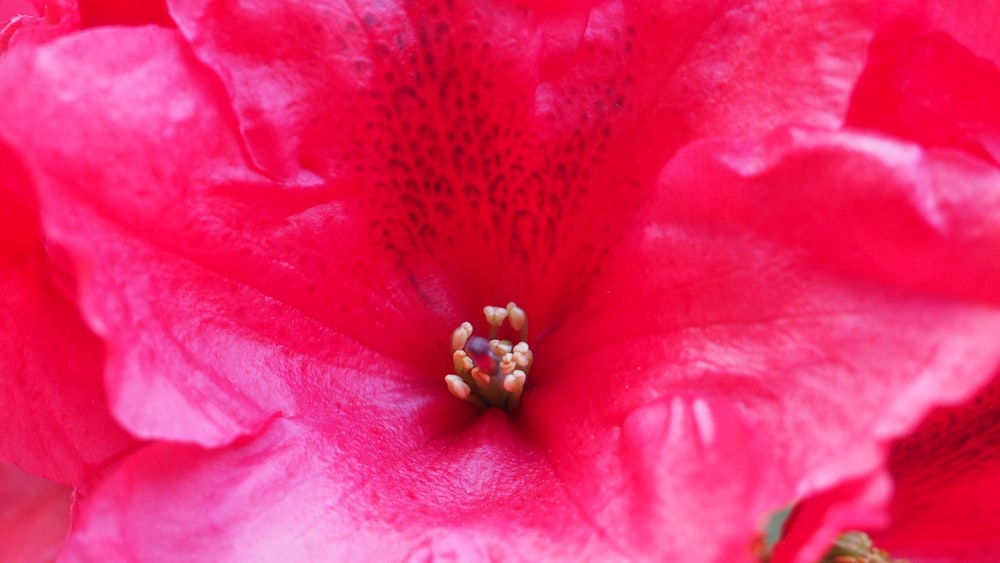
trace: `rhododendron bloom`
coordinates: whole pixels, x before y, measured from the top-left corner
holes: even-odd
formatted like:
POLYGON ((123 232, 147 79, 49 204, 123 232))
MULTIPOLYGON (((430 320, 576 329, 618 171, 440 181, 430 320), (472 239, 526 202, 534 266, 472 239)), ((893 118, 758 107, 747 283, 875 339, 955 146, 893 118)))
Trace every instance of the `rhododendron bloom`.
POLYGON ((466 560, 753 560, 752 541, 767 513, 813 491, 878 470, 887 441, 909 431, 934 404, 960 400, 982 384, 1000 361, 1000 266, 982 258, 1000 251, 999 201, 981 196, 997 187, 1000 172, 982 160, 839 127, 867 53, 869 23, 863 2, 538 3, 488 2, 248 2, 238 6, 197 0, 168 2, 178 30, 147 27, 90 29, 7 57, 0 69, 0 140, 18 157, 40 199, 45 232, 75 263, 85 318, 107 342, 106 380, 111 411, 132 434, 158 442, 124 458, 113 470, 81 488, 65 559, 212 560, 395 560, 453 556, 466 560))

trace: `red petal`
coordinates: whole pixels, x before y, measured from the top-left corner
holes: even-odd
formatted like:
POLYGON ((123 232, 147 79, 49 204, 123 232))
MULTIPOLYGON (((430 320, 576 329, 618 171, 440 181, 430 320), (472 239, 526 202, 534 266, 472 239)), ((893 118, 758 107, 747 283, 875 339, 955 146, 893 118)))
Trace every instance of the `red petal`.
POLYGON ((596 145, 604 128, 629 132, 621 140, 640 151, 658 137, 669 144, 661 159, 691 136, 758 133, 787 121, 834 125, 841 122, 850 85, 862 67, 869 30, 862 1, 785 2, 730 0, 690 3, 631 2, 569 9, 544 3, 520 9, 503 2, 398 2, 245 4, 238 7, 200 0, 174 0, 170 8, 201 58, 219 73, 233 97, 252 156, 264 169, 287 178, 302 169, 328 175, 391 149, 406 153, 410 139, 426 144, 421 132, 454 133, 452 140, 439 139, 444 159, 458 149, 473 157, 497 157, 506 160, 505 170, 536 153, 529 140, 556 131, 572 132, 596 145), (499 124, 504 135, 490 134, 492 124, 499 124))
MULTIPOLYGON (((755 484, 760 496, 746 505, 780 507, 805 494, 872 471, 883 463, 885 442, 908 432, 933 405, 967 398, 1000 363, 998 292, 1000 275, 995 259, 1000 245, 1000 172, 973 159, 923 153, 915 147, 859 135, 789 130, 757 144, 733 141, 705 142, 680 152, 664 171, 658 193, 636 220, 639 228, 619 245, 593 290, 557 328, 533 346, 536 359, 521 410, 553 458, 555 470, 580 477, 639 462, 617 459, 620 422, 650 401, 677 396, 703 400, 745 424, 760 443, 747 448, 762 451, 775 472, 763 474, 755 484)), ((582 504, 599 514, 611 499, 579 492, 582 504)), ((691 496, 704 495, 704 488, 691 485, 691 496)))
POLYGON ((0 0, 0 22, 5 21, 15 16, 22 15, 36 16, 40 15, 35 5, 35 2, 31 0, 0 0))
MULTIPOLYGON (((426 353, 449 339, 441 310, 455 320, 455 286, 438 287, 439 279, 423 278, 417 286, 394 252, 371 243, 367 210, 357 207, 364 194, 341 193, 321 186, 278 187, 248 170, 216 81, 191 57, 177 36, 164 30, 119 28, 85 32, 21 58, 11 57, 5 84, 5 126, 35 160, 32 172, 42 178, 44 211, 51 237, 66 247, 82 272, 82 301, 90 321, 109 342, 108 373, 112 411, 136 435, 219 444, 252 430, 275 413, 322 412, 339 396, 349 403, 384 388, 386 402, 403 389, 417 401, 429 398, 451 405, 441 383, 441 371, 450 363, 446 356, 426 353), (126 54, 106 57, 108 45, 129 44, 126 54), (170 83, 169 92, 149 88, 149 84, 170 83), (366 376, 331 378, 330 373, 358 373, 366 376), (109 104, 131 111, 95 111, 109 104)), ((462 310, 474 311, 483 304, 471 291, 462 310)))
POLYGON ((996 560, 1000 555, 1000 526, 996 508, 1000 502, 1000 482, 997 478, 999 470, 997 452, 1000 447, 1000 380, 995 379, 991 385, 966 404, 936 411, 912 434, 893 446, 889 467, 896 482, 896 493, 890 506, 892 522, 886 530, 870 534, 876 544, 896 557, 909 559, 915 563, 926 561, 974 562, 996 560))
MULTIPOLYGON (((177 552, 198 560, 286 559, 291 560, 406 560, 451 557, 461 561, 574 559, 593 560, 622 559, 612 542, 580 515, 540 451, 510 426, 503 413, 493 410, 460 433, 427 438, 426 442, 405 446, 391 438, 378 444, 393 452, 394 460, 376 464, 355 456, 362 453, 362 443, 343 451, 334 433, 313 431, 293 422, 277 420, 259 437, 215 452, 173 445, 155 445, 125 460, 107 479, 82 494, 64 558, 69 561, 128 557, 151 561, 177 552)), ((378 430, 361 427, 362 435, 378 430)))
MULTIPOLYGON (((812 496, 794 507, 783 527, 781 540, 774 546, 771 563, 813 563, 820 560, 840 534, 848 530, 867 529, 884 525, 888 518, 887 505, 892 494, 892 482, 886 471, 880 470, 875 473, 851 480, 812 496)), ((881 548, 881 543, 875 543, 876 547, 881 548)), ((890 553, 895 557, 898 553, 890 553)))
POLYGON ((167 27, 175 27, 167 9, 166 0, 79 0, 79 7, 81 27, 93 27, 103 25, 134 25, 155 24, 167 27))
POLYGON ((10 465, 0 465, 0 562, 35 562, 55 560, 69 530, 70 502, 71 490, 67 487, 29 475, 10 465))
POLYGON ((0 342, 0 410, 4 430, 0 445, 0 460, 13 462, 29 471, 61 482, 80 483, 111 458, 132 446, 132 442, 109 416, 106 405, 102 373, 104 355, 102 343, 83 325, 75 305, 68 300, 60 286, 65 276, 46 254, 38 229, 36 204, 25 193, 27 180, 20 165, 4 146, 0 144, 0 334, 5 335, 0 342))
POLYGON ((882 28, 874 46, 877 54, 898 47, 900 41, 905 41, 908 36, 937 32, 944 32, 979 56, 987 58, 995 64, 1000 64, 1000 39, 995 32, 995 23, 1000 16, 1000 6, 993 3, 974 4, 944 0, 891 0, 877 4, 876 9, 877 18, 882 28))
POLYGON ((55 0, 48 2, 40 0, 34 2, 35 6, 25 6, 17 2, 9 7, 0 4, 0 56, 11 47, 18 45, 29 46, 43 43, 79 29, 79 19, 75 0, 55 0), (9 11, 9 15, 5 15, 4 11, 9 11))
POLYGON ((995 162, 1000 162, 1000 107, 995 103, 1000 97, 1000 70, 991 62, 977 57, 946 35, 935 33, 906 41, 891 54, 886 54, 869 64, 856 87, 848 120, 849 125, 872 128, 914 140, 928 147, 950 147, 963 149, 995 162))

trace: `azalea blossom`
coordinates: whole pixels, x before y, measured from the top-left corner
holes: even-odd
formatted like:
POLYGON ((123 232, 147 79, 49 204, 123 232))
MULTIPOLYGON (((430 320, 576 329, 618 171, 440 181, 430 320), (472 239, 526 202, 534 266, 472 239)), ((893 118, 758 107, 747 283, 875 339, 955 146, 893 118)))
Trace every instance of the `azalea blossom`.
POLYGON ((933 405, 962 400, 986 382, 1000 361, 999 267, 988 259, 1000 245, 999 171, 979 155, 927 146, 861 129, 842 130, 854 84, 865 66, 872 27, 864 2, 544 3, 465 2, 359 3, 310 2, 223 4, 180 0, 167 3, 177 28, 112 26, 76 32, 36 47, 11 50, 0 64, 0 142, 21 171, 10 183, 37 197, 47 248, 73 275, 83 317, 106 344, 104 380, 110 412, 132 435, 151 442, 79 488, 64 559, 214 560, 491 559, 751 561, 753 540, 769 512, 819 490, 880 472, 889 441, 910 431, 933 405))

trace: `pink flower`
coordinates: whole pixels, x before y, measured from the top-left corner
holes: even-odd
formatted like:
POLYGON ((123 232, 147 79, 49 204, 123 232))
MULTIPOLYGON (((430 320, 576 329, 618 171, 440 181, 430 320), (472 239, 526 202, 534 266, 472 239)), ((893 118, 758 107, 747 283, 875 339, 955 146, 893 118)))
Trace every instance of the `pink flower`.
MULTIPOLYGON (((111 411, 132 434, 158 442, 124 458, 112 471, 80 489, 65 559, 366 559, 752 560, 751 543, 766 513, 811 492, 879 470, 887 441, 908 432, 932 405, 967 397, 1000 362, 999 267, 981 258, 1000 251, 999 201, 981 196, 999 183, 1000 172, 982 160, 839 127, 865 57, 869 32, 863 2, 734 2, 614 4, 469 2, 221 4, 188 0, 168 3, 179 29, 99 28, 10 54, 0 69, 0 138, 20 159, 40 198, 45 231, 75 262, 86 320, 108 343, 106 378, 111 411), (465 320, 485 334, 482 308, 511 300, 526 310, 532 359, 519 410, 481 409, 450 394, 444 376, 455 369, 451 332, 465 320)), ((482 370, 495 359, 466 346, 482 370)))

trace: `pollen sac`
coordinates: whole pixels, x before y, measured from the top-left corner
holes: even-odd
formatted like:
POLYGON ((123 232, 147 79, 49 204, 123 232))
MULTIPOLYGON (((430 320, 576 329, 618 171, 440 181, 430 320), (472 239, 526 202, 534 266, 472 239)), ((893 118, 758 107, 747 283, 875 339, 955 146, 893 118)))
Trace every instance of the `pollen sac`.
POLYGON ((511 301, 506 307, 486 306, 483 311, 489 329, 490 339, 473 335, 473 325, 469 322, 464 322, 453 331, 451 341, 454 373, 446 376, 445 381, 451 394, 457 398, 477 404, 482 408, 497 407, 512 410, 518 408, 532 361, 532 353, 526 341, 527 333, 527 318, 525 312, 511 301), (497 337, 505 322, 522 337, 517 343, 497 337))

